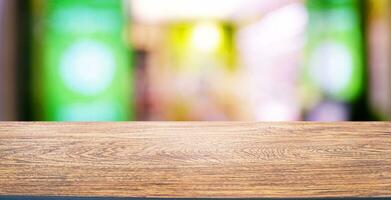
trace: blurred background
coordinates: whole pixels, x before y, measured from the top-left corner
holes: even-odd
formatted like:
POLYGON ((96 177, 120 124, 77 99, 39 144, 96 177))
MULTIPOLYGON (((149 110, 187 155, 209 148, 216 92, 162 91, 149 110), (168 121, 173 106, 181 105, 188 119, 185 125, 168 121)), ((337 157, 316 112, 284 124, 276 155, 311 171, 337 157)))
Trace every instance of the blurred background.
POLYGON ((391 1, 385 0, 151 0, 0 0, 0 120, 86 121, 169 120, 185 121, 189 120, 212 121, 219 120, 284 121, 342 121, 391 120, 391 1))

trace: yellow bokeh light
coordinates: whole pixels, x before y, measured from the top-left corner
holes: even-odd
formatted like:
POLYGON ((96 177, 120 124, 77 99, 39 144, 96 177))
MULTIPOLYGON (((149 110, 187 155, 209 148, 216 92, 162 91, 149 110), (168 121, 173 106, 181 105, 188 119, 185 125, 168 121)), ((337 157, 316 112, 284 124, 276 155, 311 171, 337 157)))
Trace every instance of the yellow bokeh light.
POLYGON ((197 50, 201 52, 209 53, 213 52, 217 50, 222 41, 221 35, 221 31, 219 25, 215 23, 206 22, 204 23, 196 24, 192 32, 192 39, 191 37, 192 46, 197 50))

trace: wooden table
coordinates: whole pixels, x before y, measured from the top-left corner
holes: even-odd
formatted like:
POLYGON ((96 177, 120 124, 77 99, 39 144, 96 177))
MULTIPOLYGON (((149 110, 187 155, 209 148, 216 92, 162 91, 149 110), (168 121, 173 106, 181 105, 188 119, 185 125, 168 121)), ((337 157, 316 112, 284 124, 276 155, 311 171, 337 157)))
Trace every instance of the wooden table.
POLYGON ((0 195, 33 195, 139 197, 256 197, 264 198, 310 197, 391 197, 391 123, 298 123, 198 122, 169 123, 161 122, 107 123, 0 123, 0 195))

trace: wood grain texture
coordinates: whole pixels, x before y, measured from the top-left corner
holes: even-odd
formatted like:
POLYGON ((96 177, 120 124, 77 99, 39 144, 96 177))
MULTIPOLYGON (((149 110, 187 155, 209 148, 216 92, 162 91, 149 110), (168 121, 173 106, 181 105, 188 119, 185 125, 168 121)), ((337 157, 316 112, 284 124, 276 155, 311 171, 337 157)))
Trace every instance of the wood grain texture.
POLYGON ((82 196, 151 197, 259 197, 264 198, 275 197, 279 198, 294 197, 391 197, 391 123, 294 123, 196 122, 170 123, 160 122, 108 123, 16 123, 0 123, 0 195, 39 195, 82 196))

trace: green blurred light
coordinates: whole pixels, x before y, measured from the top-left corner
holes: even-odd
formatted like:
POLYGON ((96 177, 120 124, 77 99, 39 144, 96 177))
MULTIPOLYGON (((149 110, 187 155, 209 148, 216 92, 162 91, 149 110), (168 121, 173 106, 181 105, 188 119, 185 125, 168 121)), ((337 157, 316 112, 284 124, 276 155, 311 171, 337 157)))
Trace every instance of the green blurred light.
POLYGON ((337 100, 346 101, 352 101, 362 92, 363 84, 364 63, 362 58, 363 54, 363 45, 359 5, 361 0, 307 0, 307 6, 309 13, 309 27, 307 39, 306 58, 306 77, 307 85, 311 85, 323 93, 337 100))
POLYGON ((37 102, 35 111, 38 119, 45 120, 76 121, 99 121, 128 120, 132 118, 132 112, 131 102, 133 85, 131 81, 132 74, 130 52, 123 38, 126 24, 122 0, 53 0, 47 1, 35 0, 35 37, 33 53, 34 66, 33 70, 35 79, 33 84, 37 102), (39 5, 44 7, 39 9, 39 5))

